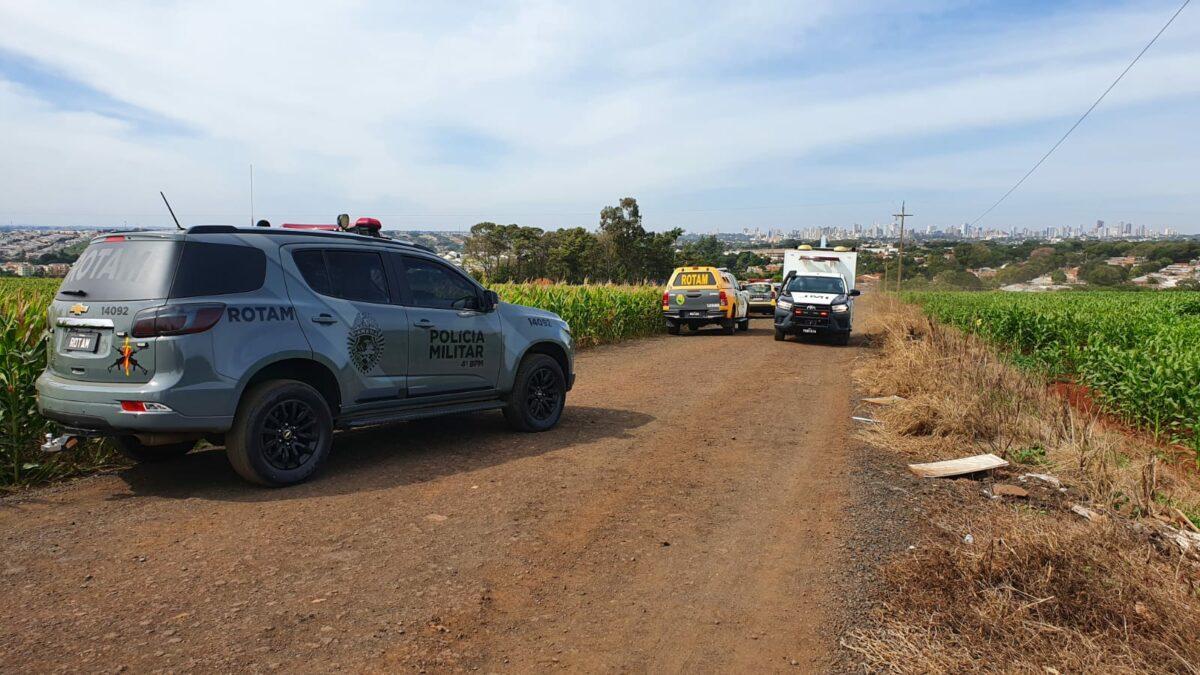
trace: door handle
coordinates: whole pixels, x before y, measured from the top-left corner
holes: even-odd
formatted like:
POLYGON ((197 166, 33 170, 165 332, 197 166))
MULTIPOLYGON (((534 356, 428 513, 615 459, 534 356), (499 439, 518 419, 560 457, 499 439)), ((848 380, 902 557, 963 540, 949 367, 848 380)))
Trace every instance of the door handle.
POLYGON ((315 316, 313 316, 311 320, 315 323, 323 325, 330 325, 336 323, 337 319, 331 315, 323 313, 315 316))
POLYGON ((419 328, 429 329, 434 327, 433 322, 428 319, 422 319, 414 323, 414 327, 415 326, 419 328))

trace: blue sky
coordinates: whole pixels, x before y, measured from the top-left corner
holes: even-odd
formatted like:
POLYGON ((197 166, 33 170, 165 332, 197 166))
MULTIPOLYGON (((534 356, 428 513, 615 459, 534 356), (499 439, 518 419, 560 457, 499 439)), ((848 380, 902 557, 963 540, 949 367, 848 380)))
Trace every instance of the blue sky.
MULTIPOLYGON (((187 223, 246 222, 249 218, 249 164, 255 165, 255 214, 276 221, 324 222, 340 212, 379 216, 389 228, 460 229, 484 219, 549 227, 596 224, 599 208, 629 194, 638 198, 650 227, 704 230, 887 222, 902 198, 916 214, 914 225, 951 225, 974 219, 1015 181, 1090 104, 1179 5, 1175 2, 970 2, 950 0, 683 2, 489 2, 468 4, 367 2, 33 3, 0 0, 0 223, 165 225, 157 191, 165 190, 187 223)), ((1124 220, 1200 232, 1200 8, 1189 8, 1112 94, 1036 174, 981 224, 1037 226, 1124 220)))

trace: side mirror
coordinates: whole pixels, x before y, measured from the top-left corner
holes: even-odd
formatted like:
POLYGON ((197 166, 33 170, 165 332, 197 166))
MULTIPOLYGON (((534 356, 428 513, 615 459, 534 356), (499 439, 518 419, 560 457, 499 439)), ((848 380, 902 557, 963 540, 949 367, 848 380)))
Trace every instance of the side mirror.
POLYGON ((849 296, 854 297, 862 295, 859 289, 853 289, 849 292, 849 296))
POLYGON ((485 304, 484 311, 491 311, 495 309, 500 302, 500 297, 495 291, 489 290, 485 290, 485 304))

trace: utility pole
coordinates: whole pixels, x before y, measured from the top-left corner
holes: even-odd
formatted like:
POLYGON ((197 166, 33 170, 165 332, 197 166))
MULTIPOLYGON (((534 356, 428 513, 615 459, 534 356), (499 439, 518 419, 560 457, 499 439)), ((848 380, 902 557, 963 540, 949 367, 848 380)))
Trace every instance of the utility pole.
POLYGON ((902 201, 902 207, 899 214, 893 214, 894 218, 899 218, 900 222, 900 233, 899 252, 896 290, 900 293, 903 274, 903 260, 904 246, 905 224, 905 218, 914 215, 906 212, 905 203, 906 202, 902 201))

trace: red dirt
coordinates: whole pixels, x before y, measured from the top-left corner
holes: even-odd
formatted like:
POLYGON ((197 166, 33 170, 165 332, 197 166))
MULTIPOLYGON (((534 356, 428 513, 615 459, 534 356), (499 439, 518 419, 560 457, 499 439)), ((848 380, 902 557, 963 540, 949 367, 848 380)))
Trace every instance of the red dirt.
POLYGON ((1194 473, 1198 472, 1196 453, 1185 446, 1163 442, 1155 439, 1147 432, 1130 426, 1115 416, 1104 411, 1090 388, 1085 385, 1072 382, 1056 382, 1049 385, 1050 392, 1063 399, 1077 411, 1096 418, 1104 429, 1117 432, 1133 440, 1169 453, 1172 464, 1181 469, 1194 473))
POLYGON ((0 671, 332 671, 462 670, 705 671, 824 670, 831 666, 840 601, 836 590, 848 490, 849 365, 857 349, 771 341, 769 323, 757 320, 751 334, 662 337, 598 349, 580 355, 577 382, 560 427, 543 434, 513 434, 495 413, 338 435, 330 462, 312 483, 271 491, 238 480, 219 451, 195 452, 175 464, 138 467, 0 500, 3 594, 0 598, 0 671))

